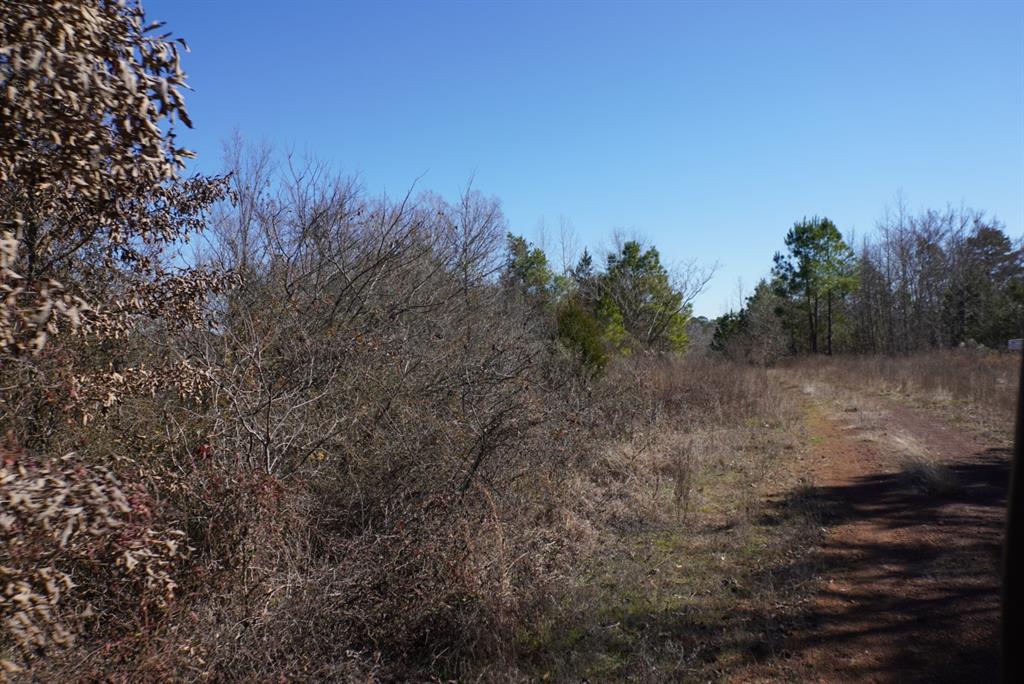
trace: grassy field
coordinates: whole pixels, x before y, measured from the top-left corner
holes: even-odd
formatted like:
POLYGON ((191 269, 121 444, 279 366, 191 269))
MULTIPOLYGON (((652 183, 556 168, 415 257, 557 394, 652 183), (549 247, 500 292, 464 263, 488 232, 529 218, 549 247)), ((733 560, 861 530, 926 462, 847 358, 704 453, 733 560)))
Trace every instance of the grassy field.
POLYGON ((512 672, 490 672, 487 676, 563 681, 582 678, 591 681, 666 681, 716 679, 738 668, 777 656, 784 647, 785 632, 797 616, 811 583, 813 569, 794 562, 821 535, 813 500, 799 506, 791 496, 785 509, 776 505, 782 494, 800 490, 804 483, 788 464, 801 451, 806 440, 800 406, 762 370, 736 369, 736 374, 760 374, 762 395, 748 416, 722 412, 695 429, 686 418, 656 426, 657 434, 639 448, 634 440, 612 445, 604 456, 609 472, 628 480, 630 471, 646 472, 648 476, 633 478, 635 513, 602 529, 594 554, 565 583, 541 618, 518 634, 512 672), (685 463, 685 475, 680 475, 678 463, 685 463))
MULTIPOLYGON (((564 581, 539 619, 518 631, 512 660, 481 672, 483 679, 535 681, 731 681, 737 679, 799 680, 820 675, 829 667, 828 645, 808 647, 806 658, 798 645, 819 619, 815 596, 830 579, 824 552, 841 504, 826 483, 851 464, 831 461, 863 443, 882 472, 893 472, 898 491, 938 507, 955 504, 963 491, 962 464, 944 461, 915 421, 901 427, 893 421, 911 416, 937 431, 957 430, 995 444, 1005 443, 1008 397, 1015 389, 1016 361, 1008 356, 951 352, 900 359, 852 358, 804 361, 765 373, 761 401, 746 404, 743 415, 718 414, 694 430, 686 420, 654 424, 642 443, 630 440, 610 445, 603 457, 609 479, 631 483, 631 512, 599 532, 592 556, 564 581), (681 461, 686 463, 685 477, 672 467, 681 461)), ((952 557, 943 563, 983 570, 975 561, 964 565, 952 557)))
POLYGON ((876 356, 842 356, 831 358, 800 358, 784 364, 785 368, 803 381, 822 381, 831 392, 848 391, 863 392, 893 398, 941 412, 945 419, 973 430, 979 430, 1008 439, 1013 429, 1020 369, 1020 355, 986 350, 959 349, 924 353, 900 357, 876 356))

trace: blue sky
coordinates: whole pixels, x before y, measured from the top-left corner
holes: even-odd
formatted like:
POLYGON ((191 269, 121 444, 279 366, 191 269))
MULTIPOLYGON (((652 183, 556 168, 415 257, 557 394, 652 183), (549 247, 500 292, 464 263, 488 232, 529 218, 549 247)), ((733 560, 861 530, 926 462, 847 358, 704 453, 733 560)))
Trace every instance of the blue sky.
POLYGON ((913 209, 961 203, 995 213, 1015 238, 1024 231, 1024 2, 914 3, 385 3, 150 0, 146 12, 190 43, 184 66, 194 90, 187 101, 195 127, 180 139, 200 154, 195 170, 218 170, 221 141, 237 128, 244 137, 314 153, 361 177, 368 190, 403 195, 412 182, 453 197, 473 175, 475 188, 501 198, 512 229, 536 239, 538 223, 545 219, 552 253, 560 217, 572 222, 581 244, 601 245, 615 228, 635 232, 655 243, 669 262, 721 263, 718 275, 696 303, 696 314, 716 315, 736 303, 739 278, 748 292, 767 271, 789 225, 806 215, 828 215, 846 232, 867 233, 898 191, 913 209))

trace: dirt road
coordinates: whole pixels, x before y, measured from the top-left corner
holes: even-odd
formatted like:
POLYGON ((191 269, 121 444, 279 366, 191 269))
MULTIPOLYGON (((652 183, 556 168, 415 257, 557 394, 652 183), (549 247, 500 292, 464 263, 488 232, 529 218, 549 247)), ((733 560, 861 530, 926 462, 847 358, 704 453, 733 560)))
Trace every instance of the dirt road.
MULTIPOLYGON (((807 412, 809 449, 794 466, 804 471, 827 531, 821 544, 812 554, 820 581, 800 624, 786 638, 787 670, 800 681, 952 682, 988 682, 997 680, 999 597, 999 573, 1010 451, 1005 445, 955 426, 935 412, 890 399, 836 393, 812 384, 793 388, 803 394, 807 412)), ((786 506, 785 495, 772 504, 786 506)))

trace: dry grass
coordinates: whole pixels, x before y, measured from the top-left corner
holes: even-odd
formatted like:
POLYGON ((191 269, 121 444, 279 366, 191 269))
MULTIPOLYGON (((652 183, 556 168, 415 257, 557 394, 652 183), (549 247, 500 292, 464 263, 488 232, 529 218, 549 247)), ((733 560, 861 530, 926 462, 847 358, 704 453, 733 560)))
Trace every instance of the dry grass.
POLYGON ((942 496, 953 492, 957 486, 957 481, 955 476, 949 468, 926 457, 906 457, 901 464, 901 474, 915 488, 926 494, 938 496, 942 496))
POLYGON ((822 384, 841 389, 873 392, 897 397, 937 409, 955 422, 1008 438, 1013 427, 1020 370, 1020 356, 986 350, 959 349, 923 353, 907 356, 847 356, 803 358, 788 362, 786 368, 809 385, 816 385, 818 391, 822 384))
MULTIPOLYGON (((170 463, 161 451, 126 462, 147 469, 163 513, 187 534, 188 555, 175 567, 176 597, 167 609, 146 614, 139 629, 112 629, 110 619, 69 649, 31 660, 30 676, 43 680, 100 679, 336 680, 453 678, 503 681, 544 676, 612 678, 708 675, 743 655, 780 647, 779 626, 802 580, 774 569, 813 529, 803 511, 778 520, 764 517, 764 495, 777 487, 775 464, 795 443, 792 402, 762 369, 725 362, 652 355, 615 360, 592 388, 525 386, 516 396, 545 420, 521 423, 516 443, 481 469, 481 478, 461 495, 450 487, 451 477, 424 458, 433 443, 419 441, 434 405, 412 393, 395 395, 398 419, 377 442, 365 441, 362 460, 407 465, 415 476, 403 480, 332 457, 288 477, 244 467, 244 461, 178 452, 170 463), (759 617, 752 622, 735 618, 748 609, 759 617)), ((141 401, 90 437, 96 443, 127 451, 133 444, 117 436, 151 429, 156 419, 141 401)), ((133 615, 130 604, 110 605, 107 615, 133 615)))
POLYGON ((603 390, 600 406, 604 427, 615 426, 611 439, 591 471, 585 498, 600 502, 607 515, 596 528, 597 542, 591 559, 582 565, 550 609, 518 635, 519 654, 514 671, 487 672, 488 679, 658 681, 712 679, 744 662, 770 655, 782 648, 783 634, 808 581, 807 570, 787 562, 797 550, 811 542, 819 530, 811 505, 769 514, 765 496, 799 486, 789 471, 777 467, 798 444, 796 406, 764 370, 739 364, 694 360, 628 359, 612 369, 603 390))

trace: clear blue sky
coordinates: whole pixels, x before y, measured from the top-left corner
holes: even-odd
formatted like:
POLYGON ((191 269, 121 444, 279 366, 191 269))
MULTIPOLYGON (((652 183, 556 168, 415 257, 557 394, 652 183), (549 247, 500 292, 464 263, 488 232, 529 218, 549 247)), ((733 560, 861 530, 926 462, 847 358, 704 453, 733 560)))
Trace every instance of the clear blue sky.
POLYGON ((181 138, 201 155, 194 168, 211 172, 219 167, 220 142, 237 127, 244 136, 314 153, 360 175, 369 190, 401 194, 421 175, 420 185, 453 197, 473 174, 476 188, 501 198, 512 229, 532 237, 541 218, 556 228, 560 217, 569 218, 584 244, 600 245, 615 227, 636 231, 655 243, 670 263, 693 259, 723 265, 709 290, 697 300, 696 313, 714 316, 735 303, 738 277, 748 290, 767 271, 789 225, 806 214, 828 215, 845 231, 870 232, 885 205, 900 191, 913 209, 962 203, 994 212, 1016 238, 1024 229, 1024 3, 594 3, 474 3, 214 2, 155 0, 145 3, 148 14, 188 40, 192 51, 184 63, 195 91, 187 102, 196 127, 181 138))

